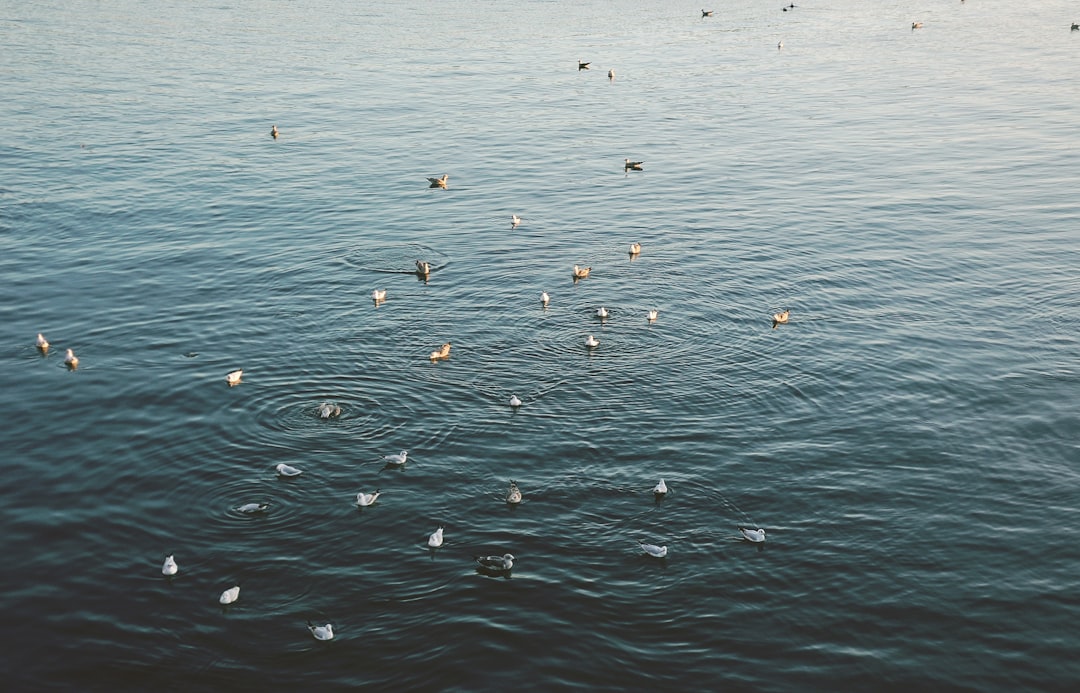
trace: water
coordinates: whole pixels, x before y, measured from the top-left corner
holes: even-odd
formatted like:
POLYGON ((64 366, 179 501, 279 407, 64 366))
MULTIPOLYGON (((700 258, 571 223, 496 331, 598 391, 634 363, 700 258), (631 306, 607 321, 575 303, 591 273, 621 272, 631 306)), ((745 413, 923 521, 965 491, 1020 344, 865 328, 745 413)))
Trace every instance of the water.
POLYGON ((0 488, 4 669, 12 689, 179 690, 364 686, 416 690, 684 689, 829 690, 892 688, 1059 689, 1078 683, 1075 585, 1080 559, 1077 387, 1080 221, 1075 19, 1068 3, 805 1, 789 13, 751 0, 731 0, 702 20, 698 4, 518 2, 2 3, 0 171, 0 399, 5 482, 0 488), (510 552, 518 558, 508 579, 477 574, 471 556, 510 552), (738 524, 766 527, 764 546, 740 541, 738 524), (306 621, 334 623, 334 641, 314 642, 306 621), (638 539, 669 546, 664 562, 641 554, 638 539), (384 469, 382 454, 410 450, 404 469, 384 469), (159 572, 164 555, 175 554, 181 572, 169 581, 159 572), (526 497, 516 509, 502 502, 511 478, 526 497), (425 537, 445 523, 446 545, 432 554, 425 537), (379 503, 359 511, 354 494, 378 488, 379 503), (216 597, 239 582, 240 601, 223 610, 216 597), (274 476, 281 461, 305 470, 292 481, 274 476), (271 503, 262 517, 235 511, 253 500, 271 503), (323 400, 343 407, 337 420, 316 417, 323 400), (411 272, 418 257, 435 267, 426 283, 411 272), (452 357, 434 364, 426 356, 449 340, 452 357), (661 476, 673 490, 658 504, 650 492, 661 476), (792 322, 773 329, 768 316, 786 307, 792 322), (39 330, 54 344, 44 357, 32 345, 39 330), (573 283, 571 265, 593 266, 592 277, 573 283), (74 373, 62 366, 68 346, 82 359, 74 373), (446 174, 447 190, 429 189, 424 178, 446 174), (644 172, 624 173, 625 157, 645 161, 644 172), (243 367, 243 383, 230 389, 223 376, 243 367))

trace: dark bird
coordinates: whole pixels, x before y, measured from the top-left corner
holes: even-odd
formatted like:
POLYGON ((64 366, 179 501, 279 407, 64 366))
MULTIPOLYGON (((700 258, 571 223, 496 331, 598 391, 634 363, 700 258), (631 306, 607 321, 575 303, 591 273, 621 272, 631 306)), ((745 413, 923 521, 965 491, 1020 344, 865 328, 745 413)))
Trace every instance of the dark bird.
POLYGON ((643 161, 632 161, 627 158, 624 164, 624 170, 632 170, 639 171, 643 170, 643 161))
POLYGON ((706 10, 702 9, 701 11, 702 13, 702 17, 709 17, 713 16, 713 11, 711 10, 706 10))
POLYGON ((589 69, 590 62, 584 62, 579 59, 578 63, 578 67, 579 71, 585 69, 589 69))

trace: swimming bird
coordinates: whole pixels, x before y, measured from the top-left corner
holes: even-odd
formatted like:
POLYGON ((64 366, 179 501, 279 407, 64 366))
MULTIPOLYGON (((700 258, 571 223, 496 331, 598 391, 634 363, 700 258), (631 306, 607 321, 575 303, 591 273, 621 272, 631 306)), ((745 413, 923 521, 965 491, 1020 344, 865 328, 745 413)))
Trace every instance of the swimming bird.
POLYGON ((790 309, 785 309, 784 311, 776 313, 772 316, 773 327, 775 328, 778 324, 787 324, 789 320, 790 309))
POLYGON ((638 242, 632 242, 629 247, 629 255, 636 255, 640 254, 641 250, 641 244, 638 242))
POLYGON ((598 346, 600 342, 591 334, 585 339, 585 346, 590 349, 598 346))
POLYGON ((579 71, 585 69, 589 69, 590 62, 584 62, 579 59, 578 63, 578 67, 579 71))
POLYGON ((609 315, 609 311, 604 307, 602 306, 597 309, 595 313, 596 317, 602 319, 606 319, 609 315))
POLYGON ((439 350, 431 352, 430 357, 429 355, 430 360, 435 361, 449 358, 452 343, 448 342, 443 344, 439 350))
POLYGON ((543 307, 547 307, 550 301, 550 298, 547 292, 542 292, 540 296, 540 300, 543 307))
POLYGON ((750 529, 740 526, 738 529, 746 540, 756 543, 763 543, 766 539, 766 533, 764 529, 750 529))
POLYGON ((274 124, 271 129, 270 133, 272 137, 276 139, 278 137, 279 133, 278 128, 277 130, 276 124, 274 124))
POLYGON ((303 471, 284 463, 280 463, 276 465, 275 470, 280 477, 293 477, 301 475, 303 471))
POLYGON ((430 275, 431 270, 430 263, 428 262, 417 259, 415 262, 416 269, 416 273, 421 276, 426 277, 430 275))
POLYGON ((427 177, 431 188, 447 188, 448 178, 448 174, 443 174, 442 178, 437 178, 427 177))
POLYGON ((36 341, 36 346, 40 351, 45 352, 48 350, 50 345, 48 341, 44 337, 42 333, 38 333, 36 341))
POLYGON ((663 495, 668 492, 668 488, 663 478, 658 483, 653 489, 653 493, 657 495, 663 495))
POLYGON ((609 69, 608 74, 609 81, 610 80, 614 80, 615 76, 615 72, 614 69, 609 69))
POLYGON ((362 507, 367 507, 373 505, 381 494, 380 490, 376 488, 376 491, 372 493, 367 493, 359 492, 356 497, 356 505, 362 507))
POLYGON ((219 602, 223 605, 227 605, 233 603, 239 598, 240 586, 236 585, 231 588, 224 590, 219 598, 219 602))
POLYGON ((341 412, 341 407, 335 404, 328 402, 323 402, 318 409, 318 416, 322 419, 327 419, 339 416, 341 412))
POLYGON ((228 384, 233 385, 238 384, 241 380, 243 370, 239 369, 228 373, 226 376, 226 380, 228 384))
POLYGON ((655 309, 650 309, 647 314, 647 318, 648 322, 655 322, 658 317, 658 311, 655 309))
POLYGON ((780 40, 777 45, 779 51, 780 50, 783 48, 783 41, 781 40, 780 40))
POLYGON ((444 541, 443 535, 444 525, 439 525, 435 531, 428 537, 428 547, 437 548, 442 546, 444 541))
POLYGON ((511 225, 512 223, 512 229, 516 228, 520 224, 522 220, 518 215, 512 213, 511 225))
POLYGON ((517 394, 512 394, 509 400, 509 406, 513 408, 521 407, 523 401, 515 395, 517 394))
POLYGON ((332 624, 328 623, 322 626, 317 626, 308 621, 307 626, 312 635, 316 640, 325 641, 331 640, 334 636, 332 624))
POLYGON ((702 17, 709 17, 713 16, 714 11, 710 10, 706 10, 702 9, 701 11, 702 13, 702 17))
POLYGON ((577 265, 574 265, 573 270, 573 278, 578 279, 587 278, 592 268, 588 267, 582 268, 577 265))
POLYGON ((641 171, 644 161, 632 161, 627 158, 624 164, 624 169, 627 170, 641 171))
POLYGON ((67 348, 66 354, 64 362, 66 366, 71 369, 74 369, 78 367, 79 361, 78 357, 76 356, 71 348, 67 348))
POLYGON ((241 513, 246 514, 257 514, 265 512, 269 507, 269 503, 263 502, 250 502, 237 507, 236 510, 241 513))
POLYGON ((912 30, 920 28, 924 27, 922 22, 913 22, 911 26, 912 30))
POLYGON ((506 503, 515 505, 522 502, 522 494, 515 481, 511 480, 508 492, 506 498, 506 503))
POLYGON ((387 464, 396 465, 403 465, 407 462, 408 451, 403 449, 400 453, 388 455, 384 455, 382 458, 387 464))
POLYGON ((377 303, 386 300, 386 289, 374 289, 371 295, 372 300, 377 303))
POLYGON ((507 553, 502 556, 475 556, 474 558, 482 569, 495 572, 509 572, 512 568, 515 557, 511 553, 507 553))
POLYGON ((1080 30, 1080 24, 1075 23, 1071 23, 1071 31, 1075 31, 1080 30))
POLYGON ((162 568, 162 575, 171 576, 178 574, 178 565, 174 559, 174 555, 168 555, 165 559, 162 568))
POLYGON ((666 557, 668 550, 666 546, 661 546, 640 541, 639 540, 639 545, 644 552, 649 555, 656 558, 662 558, 666 557))

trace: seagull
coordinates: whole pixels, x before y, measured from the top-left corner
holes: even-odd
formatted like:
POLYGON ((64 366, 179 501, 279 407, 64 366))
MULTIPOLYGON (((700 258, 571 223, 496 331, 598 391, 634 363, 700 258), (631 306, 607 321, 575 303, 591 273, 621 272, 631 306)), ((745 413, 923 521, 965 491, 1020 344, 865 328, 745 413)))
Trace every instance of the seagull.
POLYGON ((47 351, 50 345, 48 341, 44 337, 42 333, 38 333, 36 343, 37 348, 43 352, 47 351))
POLYGON ((639 543, 643 551, 649 555, 656 558, 662 558, 666 557, 668 550, 666 546, 660 546, 639 541, 639 543))
POLYGON ((436 187, 445 189, 447 186, 448 178, 448 174, 443 174, 442 178, 435 178, 429 177, 426 179, 430 182, 430 187, 434 188, 436 187))
POLYGON ((590 62, 583 62, 579 59, 578 63, 578 67, 579 71, 585 69, 589 69, 590 62))
POLYGON ((911 26, 912 30, 920 28, 924 27, 922 22, 913 22, 911 26))
POLYGON ((641 250, 641 243, 635 242, 630 244, 629 249, 629 255, 636 255, 640 254, 641 250))
POLYGON ((78 367, 79 361, 78 357, 76 357, 72 349, 68 347, 66 354, 64 362, 69 368, 74 369, 78 367))
POLYGON ((302 474, 302 470, 296 468, 284 463, 280 463, 274 468, 280 477, 294 477, 302 474))
POLYGON ((236 510, 241 513, 246 514, 256 514, 265 512, 269 508, 269 504, 265 502, 260 503, 256 502, 250 502, 237 507, 236 510))
POLYGON ((647 320, 650 322, 656 322, 658 315, 658 311, 655 309, 650 309, 647 314, 647 320))
POLYGON ((334 636, 332 624, 328 623, 323 626, 316 626, 309 621, 308 622, 308 628, 312 635, 316 640, 325 641, 331 640, 334 636))
POLYGON ((373 505, 379 496, 381 491, 377 488, 376 491, 372 493, 365 493, 361 492, 356 495, 356 504, 360 507, 367 507, 373 505))
POLYGON ((573 278, 578 279, 587 278, 592 269, 591 267, 581 268, 577 265, 574 265, 573 270, 573 278))
POLYGON ((238 599, 241 586, 237 585, 222 592, 219 601, 222 605, 227 605, 233 603, 238 599))
POLYGON ((226 375, 226 380, 228 384, 233 385, 237 384, 241 381, 241 377, 243 372, 242 368, 234 371, 230 372, 226 375))
POLYGON ((600 342, 591 334, 585 339, 585 346, 590 349, 598 346, 600 342))
POLYGON ((341 412, 341 407, 335 404, 328 402, 323 402, 318 409, 319 418, 326 419, 339 416, 341 412))
POLYGON ((614 69, 609 69, 608 76, 609 80, 614 80, 615 76, 615 72, 614 69))
POLYGON ((515 395, 517 394, 512 394, 509 401, 509 407, 516 408, 522 406, 522 400, 515 395))
POLYGON ((429 262, 418 260, 415 261, 416 271, 417 274, 426 277, 430 274, 431 271, 429 262))
POLYGON ((444 525, 439 525, 435 531, 430 535, 427 542, 429 547, 435 548, 442 547, 444 540, 443 535, 444 525))
POLYGON ((540 300, 543 307, 547 307, 550 301, 550 298, 547 292, 542 292, 540 296, 540 300))
POLYGON ((781 50, 783 47, 783 42, 781 39, 778 43, 777 48, 778 46, 778 50, 781 50))
POLYGON ((653 488, 653 493, 657 495, 663 495, 668 492, 668 488, 664 480, 662 478, 657 485, 653 488))
POLYGON ((739 529, 742 535, 749 541, 756 543, 761 543, 765 541, 766 537, 766 533, 764 529, 748 529, 740 526, 739 529))
POLYGON ((1075 23, 1071 23, 1071 31, 1075 31, 1080 30, 1080 24, 1075 23))
POLYGON ((790 310, 786 309, 784 311, 777 313, 772 316, 773 325, 774 329, 778 324, 788 324, 789 318, 790 310))
POLYGON ((377 303, 386 300, 386 289, 374 289, 371 295, 372 300, 377 303))
POLYGON ((516 228, 520 224, 522 220, 518 215, 512 213, 511 225, 512 223, 512 229, 516 228))
POLYGON ((388 455, 384 455, 382 458, 387 464, 394 465, 403 465, 406 463, 408 451, 403 449, 400 453, 388 455))
POLYGON ((509 489, 506 498, 506 503, 515 505, 522 502, 522 494, 515 481, 511 480, 509 489))
POLYGON ((500 572, 508 572, 513 568, 514 555, 507 553, 502 556, 478 556, 474 557, 481 568, 489 571, 500 572))
POLYGON ((178 571, 178 566, 174 559, 174 555, 168 555, 165 559, 161 570, 163 575, 170 576, 176 575, 178 571))
POLYGON ((701 11, 702 13, 702 17, 709 17, 713 16, 714 11, 710 10, 706 10, 702 9, 701 11))
POLYGON ((443 344, 439 350, 431 352, 429 358, 433 361, 449 358, 451 346, 451 342, 448 342, 443 344))
POLYGON ((625 159, 624 168, 626 170, 633 170, 638 171, 643 170, 643 161, 631 161, 629 158, 625 159))
POLYGON ((276 139, 278 137, 279 133, 278 128, 277 130, 276 124, 274 124, 271 129, 270 133, 272 137, 276 139))
POLYGON ((595 313, 596 317, 602 319, 606 319, 609 315, 609 311, 604 307, 602 306, 597 309, 595 313))

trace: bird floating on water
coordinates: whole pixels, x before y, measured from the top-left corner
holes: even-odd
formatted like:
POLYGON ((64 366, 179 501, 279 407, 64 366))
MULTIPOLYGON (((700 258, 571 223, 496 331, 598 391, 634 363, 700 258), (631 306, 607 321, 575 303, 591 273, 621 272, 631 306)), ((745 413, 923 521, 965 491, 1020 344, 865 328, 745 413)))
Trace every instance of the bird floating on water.
POLYGON ((508 492, 506 498, 506 503, 514 505, 522 503, 522 494, 515 481, 511 480, 508 492))
POLYGON ((647 314, 647 322, 655 322, 658 317, 658 311, 655 309, 650 309, 647 314))
POLYGON ((78 367, 79 361, 78 357, 76 356, 71 348, 67 348, 66 354, 64 362, 67 367, 71 369, 75 369, 78 367))
POLYGON ((40 351, 45 352, 49 349, 50 344, 44 337, 42 333, 38 333, 36 341, 36 346, 40 351))
POLYGON ((250 502, 237 507, 236 511, 245 514, 255 514, 262 513, 268 510, 269 506, 269 503, 263 502, 250 502))
POLYGON ((1080 24, 1075 23, 1071 23, 1071 31, 1075 31, 1080 30, 1080 24))
POLYGON ((714 11, 710 10, 706 10, 702 9, 701 11, 702 13, 702 17, 709 17, 713 16, 714 11))
POLYGON ((278 137, 279 133, 278 129, 275 124, 273 124, 270 133, 273 138, 275 139, 278 137))
POLYGON ((435 361, 447 359, 449 358, 452 343, 448 342, 442 345, 440 349, 432 352, 429 356, 430 360, 435 361))
POLYGON ((656 558, 662 558, 666 557, 668 550, 666 545, 662 546, 639 541, 639 545, 644 552, 649 555, 656 558))
POLYGON ((328 623, 322 626, 317 626, 308 621, 308 628, 315 640, 326 641, 332 640, 334 636, 332 624, 328 623))
POLYGON ((575 264, 572 271, 574 279, 580 279, 588 277, 590 273, 592 268, 588 267, 582 268, 575 264))
POLYGON ((513 408, 521 407, 523 401, 515 395, 517 394, 512 394, 509 400, 509 406, 513 408))
POLYGON ((780 40, 777 45, 778 50, 781 50, 783 47, 783 42, 784 41, 780 40))
POLYGON ((641 250, 641 244, 638 242, 632 242, 629 247, 629 255, 636 255, 640 254, 641 250))
POLYGON ((238 600, 240 590, 240 586, 236 585, 231 588, 224 590, 220 596, 219 599, 220 604, 225 605, 231 604, 238 600))
POLYGON ((448 178, 448 174, 443 174, 443 177, 437 178, 427 177, 431 188, 447 188, 448 178))
POLYGON ((512 214, 511 222, 512 226, 512 229, 516 228, 523 220, 516 214, 512 214))
POLYGON ((644 161, 631 161, 628 157, 624 161, 624 169, 626 170, 639 171, 643 170, 644 161))
POLYGON ((430 535, 427 542, 429 547, 436 548, 441 547, 445 541, 443 536, 444 526, 440 524, 435 531, 430 535))
POLYGON ((171 576, 178 574, 178 565, 174 559, 174 555, 168 555, 165 559, 162 568, 162 575, 171 576))
POLYGON ((542 305, 545 309, 549 304, 550 298, 547 292, 542 292, 540 296, 540 300, 542 305))
POLYGON ((323 402, 318 409, 318 416, 323 419, 333 418, 339 416, 341 412, 341 406, 327 402, 323 402))
POLYGON ((584 62, 579 59, 578 63, 578 67, 579 71, 585 69, 589 69, 590 62, 584 62))
POLYGON ((745 528, 740 526, 738 529, 746 540, 756 543, 763 543, 766 539, 766 534, 765 530, 760 528, 756 529, 745 528))
POLYGON ((284 463, 280 463, 275 466, 276 473, 281 477, 293 477, 301 475, 303 471, 284 463))
POLYGON ((587 348, 594 348, 598 346, 600 342, 591 334, 587 336, 587 337, 584 343, 587 348))
POLYGON ((599 318, 603 320, 609 317, 609 311, 605 307, 601 306, 596 310, 595 315, 599 318))
POLYGON ((384 301, 386 298, 386 289, 376 289, 372 291, 371 297, 374 302, 378 303, 384 301))
POLYGON ((396 454, 385 455, 381 458, 388 464, 395 465, 403 465, 407 462, 408 450, 403 450, 396 454))
POLYGON ((512 568, 515 557, 511 553, 507 553, 502 556, 478 556, 474 557, 476 561, 482 569, 494 572, 509 572, 512 568))
POLYGON ((773 328, 780 324, 787 324, 789 321, 790 309, 785 309, 784 311, 780 312, 774 314, 772 318, 773 328))
POLYGON ((922 22, 913 22, 911 26, 912 30, 920 28, 924 27, 922 22))
POLYGON ((367 507, 373 505, 381 494, 380 490, 376 489, 373 493, 369 493, 359 492, 356 497, 356 505, 360 507, 367 507))
POLYGON ((233 385, 240 383, 243 372, 242 368, 228 373, 226 376, 226 380, 228 384, 233 385))
POLYGON ((416 272, 419 275, 425 277, 429 276, 431 271, 431 267, 429 262, 417 259, 415 262, 416 272))
POLYGON ((660 480, 653 490, 653 493, 657 495, 663 495, 668 492, 668 488, 663 478, 660 480))
POLYGON ((614 80, 615 76, 615 72, 614 69, 609 69, 608 74, 609 81, 610 80, 614 80))

